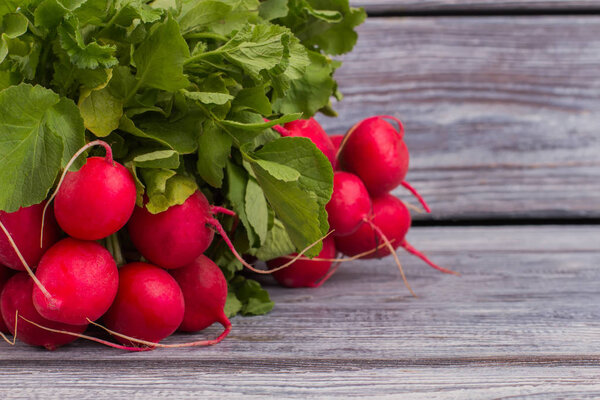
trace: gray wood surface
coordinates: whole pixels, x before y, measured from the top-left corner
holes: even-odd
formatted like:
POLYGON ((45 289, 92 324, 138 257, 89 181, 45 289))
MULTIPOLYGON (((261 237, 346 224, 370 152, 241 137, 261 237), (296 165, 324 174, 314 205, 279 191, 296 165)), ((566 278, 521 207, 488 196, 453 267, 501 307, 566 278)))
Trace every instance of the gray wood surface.
MULTIPOLYGON (((558 16, 554 17, 500 17, 370 18, 359 30, 359 41, 354 52, 342 59, 346 62, 336 74, 345 99, 335 106, 341 116, 336 119, 319 117, 329 133, 342 133, 362 118, 377 114, 392 114, 402 119, 405 125, 407 143, 411 152, 411 169, 407 177, 425 196, 434 210, 433 219, 463 218, 580 217, 600 217, 600 68, 600 16, 558 16)), ((403 189, 395 192, 408 200, 403 189)))
POLYGON ((600 3, 596 0, 477 0, 479 1, 471 0, 354 0, 350 2, 355 6, 365 7, 368 12, 375 12, 382 13, 389 12, 393 13, 412 12, 417 12, 421 13, 450 11, 455 12, 464 12, 491 11, 504 12, 518 10, 536 11, 579 10, 584 10, 595 11, 600 10, 600 3))
MULTIPOLYGON (((318 289, 295 289, 270 288, 276 307, 271 314, 260 317, 235 317, 233 334, 219 345, 208 348, 165 350, 131 354, 80 341, 51 353, 22 345, 0 347, 0 398, 265 398, 364 397, 395 398, 400 394, 410 394, 409 398, 499 398, 525 396, 532 398, 597 398, 600 394, 600 267, 600 226, 414 228, 408 239, 438 262, 463 273, 461 278, 438 273, 410 256, 401 256, 409 279, 419 298, 410 298, 391 259, 346 263, 328 284, 318 289)), ((178 336, 169 341, 183 341, 203 335, 178 336)), ((218 334, 217 327, 207 330, 206 335, 218 334)))

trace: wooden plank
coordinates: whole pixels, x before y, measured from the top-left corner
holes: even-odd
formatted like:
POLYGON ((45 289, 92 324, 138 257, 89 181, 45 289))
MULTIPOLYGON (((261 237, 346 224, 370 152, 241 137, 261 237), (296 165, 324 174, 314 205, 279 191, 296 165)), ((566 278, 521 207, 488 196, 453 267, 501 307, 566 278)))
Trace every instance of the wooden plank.
MULTIPOLYGON (((269 287, 277 306, 269 316, 233 319, 234 331, 222 344, 208 348, 166 350, 129 354, 82 341, 51 352, 20 345, 0 348, 0 396, 64 398, 133 397, 153 398, 198 396, 207 397, 290 398, 360 396, 392 397, 400 393, 411 393, 411 398, 480 398, 529 395, 533 398, 562 397, 591 398, 600 391, 600 332, 599 313, 600 255, 598 226, 549 226, 541 227, 498 227, 414 228, 408 239, 441 264, 462 272, 462 278, 440 274, 412 258, 402 256, 409 279, 420 298, 411 298, 402 286, 397 271, 389 259, 347 263, 323 288, 290 290, 269 287)), ((204 335, 177 336, 172 341, 191 340, 204 335)), ((218 334, 217 327, 208 329, 205 336, 218 334)))
POLYGON ((394 13, 398 14, 407 13, 428 13, 451 12, 487 12, 494 11, 498 12, 531 11, 545 12, 560 11, 596 11, 600 10, 600 4, 595 0, 477 0, 385 0, 354 0, 350 3, 356 7, 364 7, 368 12, 375 13, 394 13))
MULTIPOLYGON (((600 121, 600 17, 447 17, 443 18, 371 18, 360 29, 359 41, 354 52, 343 58, 345 63, 336 74, 346 98, 334 107, 339 111, 339 119, 319 117, 329 133, 342 133, 360 119, 377 114, 392 114, 404 120, 407 142, 411 151, 411 168, 408 178, 425 196, 434 210, 434 219, 466 218, 579 217, 600 217, 600 136, 598 132, 600 121)), ((402 189, 395 194, 408 198, 402 189)))
POLYGON ((282 368, 278 365, 269 365, 274 369, 261 371, 242 365, 221 365, 216 363, 208 367, 201 364, 185 363, 169 363, 167 367, 162 363, 131 363, 111 366, 111 372, 97 370, 89 364, 68 366, 51 364, 44 366, 33 364, 20 365, 3 372, 3 386, 0 391, 4 399, 95 399, 99 398, 122 399, 247 399, 368 398, 396 399, 403 395, 411 399, 445 399, 520 398, 539 399, 558 398, 595 399, 600 391, 600 368, 593 366, 546 366, 542 367, 516 366, 509 367, 480 365, 458 368, 452 366, 432 367, 375 368, 363 365, 361 369, 341 369, 335 365, 320 366, 320 373, 308 373, 303 370, 282 368))

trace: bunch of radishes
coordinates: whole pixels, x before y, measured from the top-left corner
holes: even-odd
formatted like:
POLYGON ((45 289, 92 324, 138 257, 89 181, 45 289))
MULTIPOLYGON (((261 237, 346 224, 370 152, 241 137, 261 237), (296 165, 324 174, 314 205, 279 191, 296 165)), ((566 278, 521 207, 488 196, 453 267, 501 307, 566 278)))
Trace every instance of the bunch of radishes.
POLYGON ((55 192, 47 201, 10 213, 0 212, 0 264, 7 266, 0 268, 0 331, 10 333, 27 343, 52 349, 82 337, 114 347, 131 350, 216 344, 232 330, 224 311, 227 294, 227 283, 221 269, 204 254, 213 240, 214 231, 218 232, 239 261, 254 272, 272 273, 278 282, 287 287, 317 287, 334 274, 338 251, 350 257, 342 260, 377 257, 393 254, 401 270, 395 250, 401 246, 443 272, 452 272, 435 265, 406 242, 405 236, 411 224, 410 214, 404 203, 388 192, 402 184, 419 198, 426 211, 430 210, 416 191, 405 182, 409 157, 400 120, 390 117, 371 117, 353 126, 345 136, 330 138, 314 119, 294 121, 276 129, 283 136, 306 136, 327 156, 335 170, 332 198, 327 206, 331 235, 324 238, 322 250, 314 260, 303 257, 302 252, 268 261, 271 270, 257 270, 238 254, 214 214, 219 213, 235 215, 225 208, 210 205, 205 196, 198 190, 181 204, 154 215, 142 206, 136 206, 136 184, 131 172, 113 159, 111 147, 101 141, 90 142, 75 154, 62 175, 55 192), (217 339, 172 345, 157 343, 176 331, 197 332, 217 322, 226 328, 217 339), (132 243, 145 261, 125 264, 115 235, 126 225, 132 243), (89 157, 78 171, 69 171, 70 166, 86 149, 98 145, 105 147, 106 157, 89 157), (100 327, 115 337, 119 344, 83 334, 90 324, 100 327), (398 122, 399 130, 387 122, 389 118, 398 122), (61 230, 69 236, 61 240, 61 230), (107 248, 95 241, 104 240, 107 248))
MULTIPOLYGON (((316 287, 321 285, 335 273, 334 262, 359 258, 379 258, 392 254, 395 258, 403 278, 409 289, 395 250, 400 247, 421 258, 432 267, 446 273, 454 272, 436 265, 407 242, 405 237, 411 225, 411 216, 406 204, 388 192, 401 185, 415 195, 426 211, 431 212, 423 198, 405 180, 409 164, 409 151, 403 139, 404 133, 403 125, 397 118, 389 116, 374 116, 357 123, 344 135, 328 136, 315 119, 294 121, 276 129, 282 136, 301 136, 309 138, 327 157, 335 168, 333 194, 327 206, 328 220, 333 235, 325 239, 322 251, 315 259, 301 259, 294 262, 291 267, 277 271, 273 275, 281 285, 289 287, 316 287), (338 252, 350 257, 345 259, 335 258, 338 252), (397 123, 397 130, 387 119, 397 123)), ((289 257, 270 261, 269 266, 276 266, 284 263, 289 257)))
POLYGON ((75 172, 68 172, 68 165, 53 196, 45 202, 10 213, 0 212, 0 265, 0 290, 1 330, 12 334, 24 342, 52 349, 83 337, 115 347, 131 350, 144 350, 158 346, 158 342, 177 330, 191 332, 199 331, 218 321, 226 328, 218 339, 170 346, 177 347, 218 343, 230 332, 231 324, 223 312, 227 294, 227 283, 219 267, 203 254, 213 240, 213 229, 223 231, 213 213, 229 211, 210 206, 205 196, 198 190, 181 205, 174 206, 159 214, 151 214, 143 207, 136 206, 136 188, 133 176, 128 169, 113 160, 111 148, 104 142, 96 141, 88 144, 75 155, 72 161, 90 146, 99 145, 106 147, 106 157, 88 157, 82 168, 75 172), (126 224, 133 243, 147 262, 136 262, 118 267, 112 253, 95 241, 105 239, 107 243, 126 224), (82 334, 90 324, 102 326, 118 340, 123 346, 82 334), (61 240, 60 228, 69 236, 61 240))

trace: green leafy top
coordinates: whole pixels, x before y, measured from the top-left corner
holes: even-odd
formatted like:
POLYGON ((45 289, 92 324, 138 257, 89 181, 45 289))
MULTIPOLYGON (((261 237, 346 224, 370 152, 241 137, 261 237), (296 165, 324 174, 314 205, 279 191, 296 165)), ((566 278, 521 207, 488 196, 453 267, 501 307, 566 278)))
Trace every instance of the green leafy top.
MULTIPOLYGON (((237 249, 265 260, 302 249, 323 237, 329 230, 325 208, 332 191, 332 170, 327 160, 307 138, 280 138, 270 127, 323 111, 332 114, 330 98, 338 93, 333 74, 339 63, 328 57, 350 51, 356 40, 355 27, 365 19, 364 10, 350 7, 346 0, 38 0, 4 1, 0 5, 0 187, 0 210, 11 212, 46 199, 66 161, 87 141, 99 137, 111 144, 116 158, 132 171, 138 188, 138 201, 155 214, 184 201, 196 190, 201 190, 214 202, 232 208, 240 218, 237 227, 234 218, 224 217, 221 222, 231 231, 237 249)), ((235 274, 240 266, 217 240, 208 252, 225 271, 234 293, 227 310, 249 314, 266 312, 273 305, 258 284, 235 274)), ((313 257, 321 250, 317 245, 306 254, 313 257)))

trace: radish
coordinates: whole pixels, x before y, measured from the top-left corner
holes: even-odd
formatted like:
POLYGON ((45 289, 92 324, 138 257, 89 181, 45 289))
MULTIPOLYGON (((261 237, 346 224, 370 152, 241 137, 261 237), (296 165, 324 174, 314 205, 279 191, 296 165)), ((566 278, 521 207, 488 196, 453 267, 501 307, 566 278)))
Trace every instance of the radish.
POLYGON ((194 332, 202 330, 217 322, 225 328, 223 339, 231 329, 231 324, 224 312, 228 289, 226 280, 221 270, 214 262, 204 255, 200 255, 196 260, 186 266, 171 271, 171 274, 180 286, 185 300, 185 311, 182 323, 179 327, 179 331, 194 332))
MULTIPOLYGON (((222 207, 210 205, 205 196, 199 191, 195 191, 183 204, 173 206, 161 213, 152 214, 144 207, 136 207, 127 226, 131 240, 140 253, 149 261, 161 267, 168 269, 180 268, 191 263, 209 247, 214 237, 213 229, 219 233, 235 257, 247 268, 256 273, 267 274, 274 271, 259 270, 247 263, 235 249, 219 221, 213 217, 215 213, 222 213, 235 216, 234 212, 222 207)), ((302 254, 318 243, 318 241, 303 249, 302 254)), ((286 268, 291 262, 278 268, 286 268)))
POLYGON ((342 134, 336 134, 334 135, 330 135, 329 137, 331 141, 334 146, 335 151, 337 155, 337 153, 344 139, 344 135, 342 134))
POLYGON ((326 206, 329 224, 335 236, 343 236, 351 234, 356 231, 359 227, 367 218, 371 210, 371 201, 366 188, 360 179, 355 175, 347 172, 337 171, 334 175, 332 196, 329 202, 326 206))
MULTIPOLYGON (((0 294, 6 283, 10 278, 13 275, 13 271, 11 269, 1 266, 0 267, 0 294)), ((2 319, 0 315, 0 332, 6 333, 10 333, 7 327, 4 322, 3 317, 2 319)))
POLYGON ((409 154, 408 149, 403 139, 404 129, 401 121, 394 117, 388 116, 375 116, 366 119, 353 126, 345 136, 338 153, 338 160, 342 169, 355 174, 360 177, 372 196, 380 196, 401 185, 408 189, 421 203, 427 212, 431 212, 428 205, 418 193, 405 179, 409 165, 409 154), (384 118, 392 119, 398 123, 400 129, 397 130, 388 122, 384 118))
MULTIPOLYGON (((150 264, 137 262, 125 265, 119 269, 119 288, 114 302, 103 318, 105 324, 111 330, 143 341, 158 342, 172 334, 181 324, 183 320, 185 307, 183 293, 174 278, 167 271, 150 264)), ((131 341, 117 336, 117 340, 125 344, 131 341)))
POLYGON ((322 127, 312 116, 311 118, 298 120, 286 123, 282 130, 280 126, 276 126, 273 128, 283 136, 296 137, 304 137, 309 138, 322 153, 327 157, 335 170, 336 162, 336 153, 335 148, 331 140, 322 127))
POLYGON ((49 214, 44 227, 44 238, 41 247, 39 238, 42 225, 42 216, 44 207, 46 203, 45 202, 24 208, 20 208, 18 211, 11 213, 0 211, 0 222, 6 230, 5 232, 0 232, 0 263, 10 268, 21 271, 26 269, 14 248, 10 242, 9 235, 12 239, 20 251, 27 264, 34 268, 36 267, 40 259, 49 247, 59 240, 60 236, 60 231, 57 225, 52 212, 49 214))
POLYGON ((100 145, 106 149, 106 157, 89 157, 82 168, 75 172, 67 172, 70 165, 65 168, 66 174, 62 176, 55 196, 54 211, 58 223, 65 232, 72 237, 84 240, 96 240, 104 238, 116 232, 126 224, 132 213, 136 202, 136 186, 132 175, 124 166, 114 161, 112 157, 112 151, 109 145, 101 141, 94 141, 86 145, 72 158, 71 163, 84 151, 91 146, 100 145))
POLYGON ((44 318, 39 314, 34 306, 32 299, 32 292, 34 288, 34 284, 32 280, 26 273, 22 272, 15 275, 7 282, 0 297, 0 309, 4 322, 11 334, 16 335, 17 338, 28 344, 36 346, 42 346, 52 351, 58 347, 76 340, 77 336, 60 333, 54 333, 23 320, 23 318, 48 328, 57 330, 71 332, 75 334, 82 334, 86 329, 88 325, 78 325, 74 326, 48 320, 44 318), (15 334, 16 313, 18 310, 19 319, 15 334))
POLYGON ((419 257, 429 265, 442 272, 446 273, 457 274, 455 272, 441 267, 435 264, 424 255, 414 248, 406 241, 405 237, 411 225, 412 220, 409 211, 402 201, 390 194, 384 194, 384 195, 373 199, 373 213, 371 219, 371 223, 362 224, 356 232, 347 236, 335 238, 336 248, 345 255, 352 256, 372 250, 377 250, 364 256, 364 258, 381 258, 391 254, 393 250, 402 247, 410 253, 419 257), (381 232, 389 240, 392 246, 378 250, 379 244, 381 240, 381 232))
POLYGON ((210 226, 214 219, 212 215, 211 208, 206 198, 199 190, 192 195, 183 204, 173 206, 161 213, 152 214, 144 207, 136 207, 127 226, 131 238, 134 245, 147 260, 161 267, 169 269, 179 268, 191 263, 209 247, 214 237, 214 233, 210 226))
POLYGON ((118 272, 116 264, 110 253, 104 247, 94 242, 67 238, 62 240, 49 249, 40 261, 36 274, 37 277, 52 297, 47 297, 37 285, 33 291, 33 302, 40 315, 46 319, 71 325, 84 325, 88 323, 88 319, 93 321, 99 318, 108 310, 116 295, 118 286, 118 272))
MULTIPOLYGON (((283 286, 294 288, 303 287, 315 287, 320 286, 322 280, 326 280, 327 274, 331 267, 333 262, 330 260, 335 257, 336 253, 335 243, 333 237, 328 237, 323 240, 323 248, 316 258, 321 260, 300 259, 296 261, 288 268, 274 272, 273 275, 277 282, 283 286)), ((286 258, 281 257, 272 260, 267 263, 270 268, 277 267, 288 261, 286 258)))

